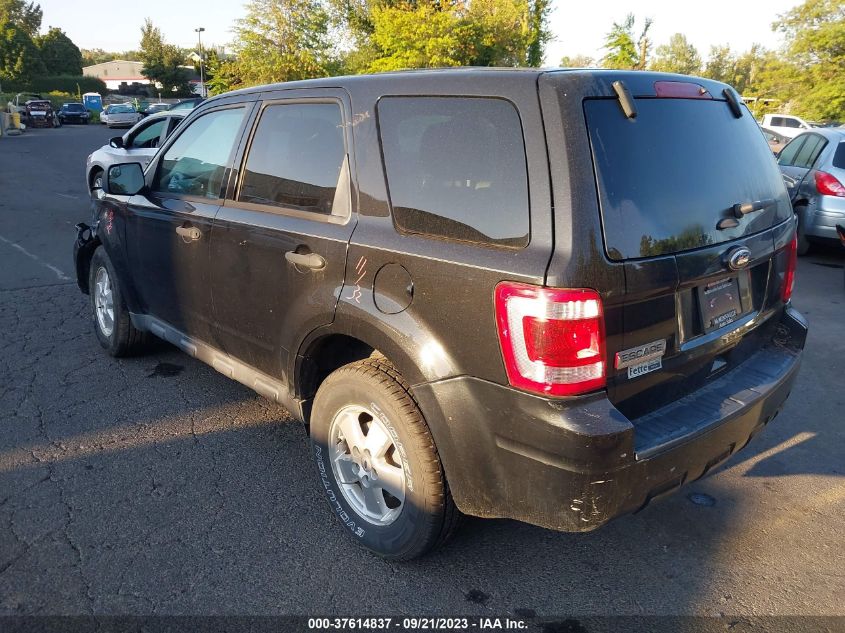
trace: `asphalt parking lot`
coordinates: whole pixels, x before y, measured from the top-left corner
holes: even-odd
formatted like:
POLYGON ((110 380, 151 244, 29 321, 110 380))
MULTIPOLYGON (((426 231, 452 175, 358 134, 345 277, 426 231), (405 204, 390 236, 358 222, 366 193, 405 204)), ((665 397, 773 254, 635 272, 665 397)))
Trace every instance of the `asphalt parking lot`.
POLYGON ((752 444, 711 475, 665 500, 589 534, 561 534, 509 521, 468 520, 456 538, 439 553, 412 564, 386 563, 355 547, 342 535, 318 489, 303 430, 282 409, 163 343, 147 356, 118 360, 108 357, 94 339, 87 298, 76 289, 71 258, 74 223, 90 218, 82 171, 86 155, 116 133, 93 125, 29 131, 21 137, 0 140, 0 614, 451 614, 556 616, 696 614, 712 616, 845 615, 845 386, 844 257, 836 248, 819 250, 799 261, 794 302, 811 324, 802 373, 783 412, 752 444))

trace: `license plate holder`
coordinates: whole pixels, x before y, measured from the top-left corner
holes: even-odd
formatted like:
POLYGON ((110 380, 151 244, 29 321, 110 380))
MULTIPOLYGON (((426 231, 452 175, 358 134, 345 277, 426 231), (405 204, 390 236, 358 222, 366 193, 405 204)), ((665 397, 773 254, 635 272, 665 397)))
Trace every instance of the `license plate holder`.
POLYGON ((726 277, 703 284, 697 288, 701 318, 704 332, 708 333, 722 328, 734 322, 743 315, 743 309, 737 277, 726 277))

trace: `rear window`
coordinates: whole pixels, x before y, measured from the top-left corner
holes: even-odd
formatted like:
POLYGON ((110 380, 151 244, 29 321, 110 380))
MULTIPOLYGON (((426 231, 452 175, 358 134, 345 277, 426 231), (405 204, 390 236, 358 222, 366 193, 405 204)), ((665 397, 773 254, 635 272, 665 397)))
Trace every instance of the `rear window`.
POLYGON ((833 166, 841 169, 845 169, 845 142, 840 142, 837 148, 833 158, 833 166))
POLYGON ((731 240, 766 229, 790 216, 790 203, 779 171, 757 124, 748 114, 737 119, 723 100, 636 99, 638 115, 634 120, 625 117, 617 100, 591 99, 584 102, 594 160, 607 252, 610 258, 616 260, 656 256, 693 249, 731 240), (749 214, 738 221, 738 227, 718 230, 717 222, 731 215, 733 205, 770 199, 774 201, 768 208, 749 214))
POLYGON ((524 247, 529 241, 529 215, 526 161, 521 124, 516 108, 508 101, 490 98, 414 97, 387 97, 378 103, 378 119, 390 199, 395 223, 400 230, 436 237, 504 247, 524 247))

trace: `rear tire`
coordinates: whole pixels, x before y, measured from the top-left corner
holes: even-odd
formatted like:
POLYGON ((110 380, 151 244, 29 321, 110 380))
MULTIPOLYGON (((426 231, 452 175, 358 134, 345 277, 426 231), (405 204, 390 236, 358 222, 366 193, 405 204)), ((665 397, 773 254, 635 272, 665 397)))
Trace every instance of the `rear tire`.
POLYGON ((89 288, 95 332, 99 343, 111 356, 120 357, 138 353, 143 349, 147 341, 147 333, 133 327, 125 302, 122 288, 109 257, 101 245, 95 251, 91 261, 89 272, 89 288))
POLYGON ((355 542, 382 557, 393 560, 408 560, 421 556, 446 542, 458 526, 461 516, 452 499, 439 456, 429 429, 404 380, 392 365, 383 358, 371 358, 344 366, 332 373, 321 385, 315 398, 310 422, 311 444, 320 482, 335 516, 355 542))

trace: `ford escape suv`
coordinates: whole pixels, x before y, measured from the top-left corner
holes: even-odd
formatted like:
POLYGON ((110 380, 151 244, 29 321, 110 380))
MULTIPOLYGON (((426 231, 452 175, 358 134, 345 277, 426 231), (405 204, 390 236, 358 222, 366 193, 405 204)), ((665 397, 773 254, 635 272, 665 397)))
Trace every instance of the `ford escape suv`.
POLYGON ((754 120, 730 87, 709 80, 645 72, 452 69, 315 80, 245 89, 206 100, 169 137, 145 169, 133 163, 110 166, 90 225, 80 224, 74 250, 79 287, 90 296, 96 337, 112 356, 134 353, 152 333, 284 406, 309 426, 318 490, 350 537, 376 553, 395 559, 411 559, 446 541, 462 514, 511 518, 566 532, 591 530, 703 475, 747 444, 780 410, 795 380, 808 327, 790 303, 796 260, 795 218, 776 163, 754 120))

